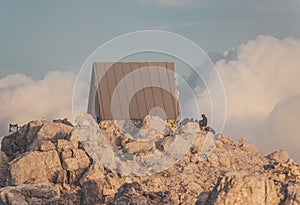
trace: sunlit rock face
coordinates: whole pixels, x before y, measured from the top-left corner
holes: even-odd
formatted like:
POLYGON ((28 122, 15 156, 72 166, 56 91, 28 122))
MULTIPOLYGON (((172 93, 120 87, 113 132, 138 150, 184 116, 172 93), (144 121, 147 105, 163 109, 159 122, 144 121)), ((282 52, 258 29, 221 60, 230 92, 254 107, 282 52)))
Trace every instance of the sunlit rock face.
POLYGON ((254 146, 242 140, 235 141, 222 135, 215 135, 206 131, 193 122, 180 123, 164 121, 158 118, 148 117, 143 121, 132 123, 121 121, 103 121, 98 124, 88 115, 83 115, 77 121, 76 127, 62 121, 51 122, 43 120, 33 121, 23 126, 18 132, 3 138, 0 156, 0 204, 300 204, 300 166, 293 162, 286 151, 278 151, 263 157, 254 146))

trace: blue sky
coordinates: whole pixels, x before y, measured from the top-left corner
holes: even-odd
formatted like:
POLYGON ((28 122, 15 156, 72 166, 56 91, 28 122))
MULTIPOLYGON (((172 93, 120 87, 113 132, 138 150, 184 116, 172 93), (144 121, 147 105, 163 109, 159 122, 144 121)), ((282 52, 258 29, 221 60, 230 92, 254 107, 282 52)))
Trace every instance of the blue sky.
POLYGON ((106 41, 125 33, 145 29, 156 29, 174 32, 184 36, 195 42, 207 52, 215 51, 222 52, 263 34, 270 35, 280 39, 291 36, 300 37, 299 21, 300 17, 300 0, 267 0, 263 1, 259 0, 244 1, 232 0, 223 1, 211 0, 188 0, 184 1, 172 0, 154 0, 108 1, 99 0, 95 1, 83 1, 73 0, 65 1, 55 0, 47 1, 29 0, 25 1, 5 0, 0 0, 0 77, 15 73, 23 73, 36 79, 53 70, 68 70, 77 71, 91 52, 106 41))

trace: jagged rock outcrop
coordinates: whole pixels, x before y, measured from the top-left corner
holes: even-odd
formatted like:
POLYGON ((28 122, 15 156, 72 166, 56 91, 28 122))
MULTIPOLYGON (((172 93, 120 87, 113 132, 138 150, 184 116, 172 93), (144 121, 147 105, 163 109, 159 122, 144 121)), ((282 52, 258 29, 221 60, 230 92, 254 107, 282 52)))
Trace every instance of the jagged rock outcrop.
MULTIPOLYGON (((226 176, 221 179, 217 184, 213 191, 209 195, 208 199, 202 204, 220 204, 229 205, 233 204, 237 205, 244 204, 259 204, 263 205, 274 204, 279 204, 281 200, 279 194, 277 193, 276 186, 273 180, 264 175, 259 174, 257 175, 242 175, 238 173, 230 176, 226 176)), ((201 204, 200 201, 197 203, 201 204)))
POLYGON ((143 205, 160 204, 175 204, 175 203, 171 196, 169 191, 150 192, 146 193, 145 192, 142 187, 142 185, 136 182, 132 182, 134 183, 124 183, 119 189, 117 194, 115 195, 114 204, 118 205, 137 204, 143 205))
POLYGON ((292 182, 288 183, 286 189, 286 193, 285 197, 286 197, 283 203, 281 204, 288 205, 296 205, 300 204, 300 185, 299 181, 297 182, 292 182))
POLYGON ((3 152, 5 152, 9 160, 11 160, 24 153, 30 151, 34 151, 39 149, 42 142, 47 140, 55 142, 58 139, 63 139, 67 137, 73 129, 73 127, 62 123, 56 123, 43 120, 39 120, 37 121, 33 121, 21 127, 19 131, 15 133, 13 133, 11 137, 4 137, 2 141, 2 146, 1 148, 3 152))
POLYGON ((25 183, 36 182, 51 182, 55 183, 60 176, 63 175, 63 171, 59 157, 58 153, 54 150, 52 151, 40 152, 36 151, 25 153, 25 154, 10 162, 10 168, 12 181, 11 182, 12 185, 20 185, 25 183))
POLYGON ((9 168, 8 159, 4 152, 0 151, 0 187, 2 187, 7 186, 10 180, 10 173, 9 168))
POLYGON ((59 188, 55 186, 47 183, 36 183, 34 184, 25 184, 17 186, 11 187, 6 187, 1 189, 0 196, 0 204, 22 205, 46 204, 50 204, 60 199, 60 193, 59 188))
MULTIPOLYGON (((144 129, 136 134, 140 137, 151 138, 150 142, 145 141, 139 142, 126 132, 130 127, 119 129, 120 124, 124 126, 126 122, 102 121, 99 125, 104 136, 115 150, 138 157, 151 156, 157 154, 176 155, 176 149, 181 147, 174 147, 174 143, 191 136, 196 133, 195 138, 187 151, 171 166, 160 172, 147 175, 124 175, 108 169, 100 163, 92 159, 90 154, 79 140, 77 129, 70 124, 59 120, 52 122, 41 120, 31 122, 21 128, 19 132, 3 138, 0 156, 0 197, 0 204, 159 204, 290 204, 300 204, 300 166, 292 161, 285 151, 278 151, 266 156, 260 155, 256 148, 243 140, 235 141, 222 135, 213 135, 199 129, 195 123, 183 123, 177 127, 166 123, 159 129, 155 129, 149 125, 149 117, 138 125, 144 129), (213 139, 213 143, 208 141, 213 139)), ((92 135, 96 129, 92 127, 86 127, 92 135)), ((135 164, 127 162, 127 168, 135 164)), ((106 159, 108 164, 111 159, 106 159)), ((160 122, 157 119, 154 124, 160 122)))

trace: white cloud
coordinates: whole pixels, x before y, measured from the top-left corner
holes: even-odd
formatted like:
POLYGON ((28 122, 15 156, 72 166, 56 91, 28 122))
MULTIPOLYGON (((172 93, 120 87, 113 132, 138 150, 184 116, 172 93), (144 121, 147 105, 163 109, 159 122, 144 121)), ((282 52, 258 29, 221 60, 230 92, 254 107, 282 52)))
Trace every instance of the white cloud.
POLYGON ((300 161, 299 157, 300 151, 299 123, 300 121, 300 95, 294 95, 287 98, 278 103, 269 115, 264 125, 265 129, 261 129, 259 134, 261 138, 260 148, 263 149, 262 144, 267 144, 275 149, 284 149, 289 151, 292 156, 297 157, 298 162, 300 161))
POLYGON ((72 101, 73 87, 76 75, 70 72, 50 72, 40 80, 34 80, 22 74, 14 74, 0 79, 0 99, 1 103, 0 110, 0 137, 8 133, 8 124, 13 123, 24 124, 31 120, 46 118, 47 119, 66 118, 72 119, 72 101))
POLYGON ((278 149, 286 149, 291 153, 292 157, 300 161, 300 141, 298 135, 300 132, 299 126, 300 118, 300 95, 300 39, 288 38, 281 40, 268 36, 259 36, 256 40, 250 41, 240 46, 236 51, 237 55, 237 59, 221 60, 216 63, 216 67, 220 74, 223 81, 227 100, 227 117, 225 130, 225 134, 235 137, 244 137, 257 146, 265 153, 278 149))

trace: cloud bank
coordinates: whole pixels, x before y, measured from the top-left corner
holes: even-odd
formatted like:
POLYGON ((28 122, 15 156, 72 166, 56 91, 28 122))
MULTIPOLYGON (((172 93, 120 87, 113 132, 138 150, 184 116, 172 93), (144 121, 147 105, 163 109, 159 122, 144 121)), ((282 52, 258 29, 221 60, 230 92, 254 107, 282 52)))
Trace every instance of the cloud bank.
POLYGON ((241 45, 235 50, 236 55, 233 59, 228 55, 233 53, 227 51, 224 55, 225 59, 220 60, 216 63, 216 67, 223 81, 227 100, 227 117, 225 129, 224 133, 236 138, 243 137, 257 146, 264 154, 279 149, 284 149, 289 151, 293 158, 300 162, 300 138, 298 134, 300 130, 299 126, 300 116, 300 39, 288 38, 280 40, 269 36, 260 36, 256 39, 241 45))
POLYGON ((14 74, 0 79, 0 100, 1 104, 0 109, 0 138, 4 135, 8 134, 8 123, 17 123, 21 125, 31 120, 40 119, 44 118, 49 120, 66 117, 72 120, 72 98, 73 88, 76 76, 76 75, 70 72, 59 72, 55 71, 49 73, 39 80, 34 80, 22 74, 14 74))

